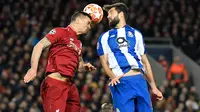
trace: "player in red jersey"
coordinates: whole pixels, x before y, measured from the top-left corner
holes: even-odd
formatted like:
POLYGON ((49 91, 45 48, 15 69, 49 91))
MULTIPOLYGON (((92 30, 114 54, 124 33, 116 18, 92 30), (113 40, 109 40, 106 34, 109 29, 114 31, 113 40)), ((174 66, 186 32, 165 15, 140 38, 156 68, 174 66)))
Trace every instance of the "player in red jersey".
POLYGON ((46 77, 43 81, 41 85, 40 91, 43 101, 43 105, 45 112, 80 112, 80 100, 78 91, 75 85, 71 82, 72 78, 77 70, 81 72, 82 71, 87 70, 91 71, 97 69, 89 63, 84 63, 81 56, 81 51, 82 45, 80 40, 78 40, 78 35, 82 34, 86 34, 91 28, 91 17, 87 14, 83 12, 77 12, 72 16, 70 25, 65 28, 55 28, 50 31, 44 38, 40 40, 33 50, 32 54, 31 63, 31 67, 28 71, 24 78, 24 82, 27 83, 35 78, 37 72, 39 59, 42 52, 45 48, 50 47, 49 50, 48 62, 46 68, 46 77))

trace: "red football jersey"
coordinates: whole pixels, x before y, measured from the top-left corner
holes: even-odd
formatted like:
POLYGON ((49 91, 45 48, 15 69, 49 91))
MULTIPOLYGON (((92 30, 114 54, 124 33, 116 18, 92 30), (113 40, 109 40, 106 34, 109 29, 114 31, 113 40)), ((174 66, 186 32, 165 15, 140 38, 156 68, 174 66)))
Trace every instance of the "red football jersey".
POLYGON ((49 55, 47 64, 46 69, 46 73, 58 72, 61 74, 65 76, 74 76, 76 70, 77 70, 79 62, 79 57, 81 54, 81 52, 82 44, 80 40, 78 40, 78 37, 75 31, 69 26, 65 28, 55 28, 50 31, 45 37, 50 41, 52 45, 51 46, 49 49, 49 55))

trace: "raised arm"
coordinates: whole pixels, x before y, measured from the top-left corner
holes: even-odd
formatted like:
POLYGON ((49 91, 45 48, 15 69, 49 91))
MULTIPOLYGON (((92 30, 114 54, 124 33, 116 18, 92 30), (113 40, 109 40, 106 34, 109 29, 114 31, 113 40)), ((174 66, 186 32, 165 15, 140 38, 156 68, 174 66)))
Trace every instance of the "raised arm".
POLYGON ((44 49, 51 45, 51 42, 45 37, 39 41, 36 45, 36 47, 35 45, 32 52, 31 61, 31 67, 28 71, 24 77, 24 82, 27 83, 32 80, 36 77, 37 69, 38 69, 38 65, 41 54, 44 49))

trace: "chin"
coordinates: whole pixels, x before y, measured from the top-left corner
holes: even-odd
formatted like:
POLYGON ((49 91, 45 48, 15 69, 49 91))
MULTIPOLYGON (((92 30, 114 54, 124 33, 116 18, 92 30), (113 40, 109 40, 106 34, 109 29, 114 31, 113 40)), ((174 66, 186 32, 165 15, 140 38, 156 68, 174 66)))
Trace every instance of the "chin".
POLYGON ((87 31, 85 32, 83 33, 86 34, 89 32, 87 31))

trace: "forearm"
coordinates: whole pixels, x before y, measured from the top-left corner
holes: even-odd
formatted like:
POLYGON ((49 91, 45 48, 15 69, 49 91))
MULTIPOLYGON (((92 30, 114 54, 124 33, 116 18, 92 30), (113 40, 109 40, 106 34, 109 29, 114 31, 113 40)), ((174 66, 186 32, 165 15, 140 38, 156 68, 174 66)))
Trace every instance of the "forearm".
POLYGON ((31 58, 31 68, 35 68, 37 70, 40 57, 43 50, 51 45, 50 41, 45 37, 43 39, 39 41, 33 49, 32 55, 31 58))
POLYGON ((147 55, 143 56, 142 61, 146 70, 145 76, 148 82, 152 89, 157 88, 155 83, 152 71, 150 64, 146 56, 147 55))
POLYGON ((79 61, 78 72, 82 72, 86 71, 84 66, 84 62, 82 58, 83 57, 79 57, 79 61))
POLYGON ((31 68, 33 68, 37 70, 38 69, 38 65, 41 54, 43 49, 43 45, 40 43, 38 43, 33 49, 32 55, 31 58, 31 68))
POLYGON ((78 72, 85 72, 86 70, 84 66, 83 65, 79 65, 78 70, 78 72))
POLYGON ((116 77, 115 75, 109 67, 107 63, 105 62, 101 62, 105 72, 108 77, 112 79, 116 77))
POLYGON ((149 65, 145 65, 146 71, 146 72, 145 76, 148 82, 152 89, 156 88, 156 86, 153 75, 151 68, 151 66, 149 65))

